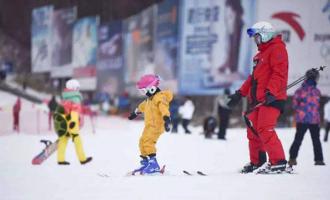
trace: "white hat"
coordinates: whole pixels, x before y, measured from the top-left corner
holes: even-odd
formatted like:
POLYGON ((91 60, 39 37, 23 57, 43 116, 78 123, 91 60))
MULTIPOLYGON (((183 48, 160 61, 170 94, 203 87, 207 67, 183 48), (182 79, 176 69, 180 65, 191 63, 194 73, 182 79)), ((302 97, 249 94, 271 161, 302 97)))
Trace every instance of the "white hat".
POLYGON ((78 81, 75 79, 71 79, 67 81, 66 84, 66 88, 70 90, 73 90, 78 91, 80 89, 80 85, 78 81))

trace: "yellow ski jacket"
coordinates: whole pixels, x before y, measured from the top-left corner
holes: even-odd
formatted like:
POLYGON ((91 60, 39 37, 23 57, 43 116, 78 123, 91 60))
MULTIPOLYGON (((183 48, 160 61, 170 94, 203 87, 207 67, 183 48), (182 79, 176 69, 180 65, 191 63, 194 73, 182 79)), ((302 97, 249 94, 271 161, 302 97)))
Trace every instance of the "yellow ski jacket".
POLYGON ((166 91, 161 91, 157 93, 153 96, 149 98, 148 98, 138 105, 138 110, 144 114, 145 127, 155 128, 161 132, 164 132, 164 122, 163 117, 166 116, 170 117, 169 106, 170 103, 173 98, 173 93, 168 90, 164 90, 166 91))

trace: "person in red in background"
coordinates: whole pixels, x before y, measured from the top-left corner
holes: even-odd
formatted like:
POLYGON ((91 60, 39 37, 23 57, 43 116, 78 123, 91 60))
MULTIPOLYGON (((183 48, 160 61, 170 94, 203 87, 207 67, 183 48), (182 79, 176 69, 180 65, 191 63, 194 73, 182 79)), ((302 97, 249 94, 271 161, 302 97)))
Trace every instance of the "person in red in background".
POLYGON ((21 102, 20 97, 18 97, 13 107, 13 130, 19 132, 19 115, 21 108, 21 102))
POLYGON ((283 109, 287 95, 285 89, 287 85, 288 77, 288 54, 284 43, 282 40, 281 35, 277 35, 272 25, 267 22, 258 22, 247 30, 248 35, 253 38, 258 48, 258 52, 253 59, 253 69, 252 73, 239 89, 233 94, 229 96, 228 106, 232 107, 238 103, 242 97, 247 97, 249 102, 249 106, 253 107, 259 103, 264 102, 264 104, 255 108, 252 112, 247 115, 248 119, 252 122, 255 132, 250 128, 247 129, 247 136, 249 141, 250 163, 243 167, 240 173, 248 173, 253 171, 264 165, 258 172, 271 173, 285 171, 287 163, 282 145, 274 129, 276 125, 278 117, 283 109), (266 164, 266 154, 267 152, 270 162, 266 164))

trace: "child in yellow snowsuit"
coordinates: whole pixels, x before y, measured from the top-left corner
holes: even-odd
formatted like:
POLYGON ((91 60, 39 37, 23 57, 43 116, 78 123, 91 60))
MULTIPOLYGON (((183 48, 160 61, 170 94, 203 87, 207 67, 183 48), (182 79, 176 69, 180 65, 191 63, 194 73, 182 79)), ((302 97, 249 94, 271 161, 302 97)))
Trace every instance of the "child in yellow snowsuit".
POLYGON ((128 117, 131 120, 137 117, 139 114, 144 113, 144 118, 145 126, 141 137, 139 143, 141 161, 141 166, 137 169, 133 171, 133 174, 138 172, 142 174, 148 174, 160 172, 160 168, 157 161, 156 156, 156 148, 155 146, 160 136, 165 130, 170 132, 170 118, 169 105, 173 97, 172 91, 161 91, 158 87, 160 81, 158 76, 152 75, 144 75, 137 84, 137 88, 144 94, 148 97, 148 98, 138 105, 137 109, 128 117))
POLYGON ((75 146, 76 152, 79 160, 81 164, 89 163, 92 159, 92 157, 86 157, 83 148, 81 138, 79 134, 80 128, 80 122, 81 102, 82 98, 79 89, 79 82, 74 79, 70 79, 66 84, 66 88, 62 94, 63 100, 60 106, 56 110, 54 115, 55 129, 59 136, 58 151, 57 155, 58 165, 69 165, 70 163, 65 160, 65 153, 68 141, 71 137, 75 146))

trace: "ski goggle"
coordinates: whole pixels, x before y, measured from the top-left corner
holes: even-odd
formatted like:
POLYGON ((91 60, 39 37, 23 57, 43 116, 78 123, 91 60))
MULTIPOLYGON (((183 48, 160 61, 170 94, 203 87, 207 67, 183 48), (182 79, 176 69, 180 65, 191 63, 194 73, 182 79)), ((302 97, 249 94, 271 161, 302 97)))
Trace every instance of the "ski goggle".
POLYGON ((157 88, 154 86, 150 86, 152 87, 138 89, 141 94, 144 95, 145 95, 149 92, 151 94, 155 93, 155 92, 157 88))
POLYGON ((252 28, 248 28, 247 30, 247 34, 250 36, 248 37, 252 37, 259 32, 261 31, 258 29, 252 28))

